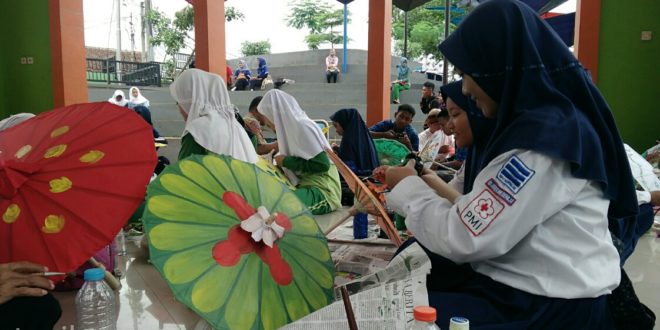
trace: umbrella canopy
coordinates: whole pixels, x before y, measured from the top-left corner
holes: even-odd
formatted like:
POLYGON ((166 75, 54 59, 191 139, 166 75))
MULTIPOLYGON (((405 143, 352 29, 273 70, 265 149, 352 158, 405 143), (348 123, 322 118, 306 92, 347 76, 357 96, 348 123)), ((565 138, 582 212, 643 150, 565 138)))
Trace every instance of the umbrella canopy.
POLYGON ((27 260, 47 266, 52 271, 70 272, 74 270, 112 240, 144 198, 146 188, 157 161, 151 127, 132 110, 104 102, 68 106, 44 113, 0 133, 0 224, 0 263, 27 260))
POLYGON ((381 202, 359 178, 350 169, 341 159, 340 157, 331 150, 325 150, 329 157, 337 167, 338 170, 351 190, 355 195, 356 199, 362 202, 362 206, 366 212, 376 216, 378 224, 396 246, 400 246, 402 241, 392 221, 389 217, 384 207, 381 202))
POLYGON ((392 0, 392 4, 398 8, 406 12, 407 12, 420 6, 428 2, 430 2, 430 0, 392 0))
POLYGON ((378 156, 380 164, 383 165, 400 165, 410 151, 405 145, 395 140, 387 139, 374 139, 374 142, 378 156))
POLYGON ((313 217, 291 190, 272 175, 261 170, 258 166, 223 156, 202 156, 196 155, 170 166, 149 186, 147 205, 143 220, 148 234, 151 260, 166 280, 177 298, 194 310, 214 327, 224 329, 275 329, 325 306, 333 301, 334 268, 325 239, 313 217))

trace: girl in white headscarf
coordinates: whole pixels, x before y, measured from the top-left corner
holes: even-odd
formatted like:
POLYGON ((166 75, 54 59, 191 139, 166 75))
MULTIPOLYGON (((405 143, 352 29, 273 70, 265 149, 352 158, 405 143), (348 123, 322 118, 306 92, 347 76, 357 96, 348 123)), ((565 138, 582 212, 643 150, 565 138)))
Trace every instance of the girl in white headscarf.
POLYGON ((127 101, 123 91, 119 90, 115 90, 115 91, 112 97, 108 99, 108 102, 122 107, 127 105, 128 101, 127 101))
POLYGON ((294 98, 290 94, 274 89, 266 93, 258 106, 258 111, 268 118, 275 125, 278 144, 280 154, 274 158, 278 165, 295 173, 299 180, 295 193, 303 203, 307 205, 313 214, 324 214, 336 210, 341 204, 341 192, 339 175, 335 166, 329 159, 324 149, 330 149, 330 146, 317 124, 310 120, 294 98))
POLYGON ((140 105, 149 108, 150 104, 149 100, 145 98, 137 87, 131 87, 129 90, 129 97, 130 97, 128 105, 129 108, 133 108, 136 106, 140 105))
POLYGON ((234 117, 234 108, 230 101, 225 81, 218 75, 210 73, 197 69, 189 69, 180 75, 170 86, 171 95, 176 101, 180 112, 186 122, 181 142, 181 148, 179 154, 179 160, 193 154, 206 154, 211 153, 227 155, 237 159, 251 163, 256 163, 258 158, 253 145, 244 129, 234 117))

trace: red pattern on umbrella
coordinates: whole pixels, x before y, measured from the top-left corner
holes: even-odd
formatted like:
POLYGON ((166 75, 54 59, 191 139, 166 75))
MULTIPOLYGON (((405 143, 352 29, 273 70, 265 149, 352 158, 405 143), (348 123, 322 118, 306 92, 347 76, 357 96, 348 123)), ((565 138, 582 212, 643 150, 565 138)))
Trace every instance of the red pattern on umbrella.
MULTIPOLYGON (((282 257, 278 247, 275 243, 272 248, 267 246, 264 242, 257 242, 251 237, 250 233, 242 229, 239 225, 235 225, 229 231, 227 240, 218 242, 213 249, 213 257, 219 265, 228 267, 236 265, 239 261, 242 254, 256 253, 265 264, 268 265, 270 273, 277 284, 282 285, 288 285, 293 279, 293 273, 290 266, 282 257)), ((238 218, 244 221, 257 212, 252 206, 248 204, 242 196, 234 192, 225 192, 223 195, 223 201, 234 210, 238 218)), ((275 222, 281 226, 287 231, 291 229, 291 223, 288 217, 283 214, 279 213, 275 215, 275 222)))

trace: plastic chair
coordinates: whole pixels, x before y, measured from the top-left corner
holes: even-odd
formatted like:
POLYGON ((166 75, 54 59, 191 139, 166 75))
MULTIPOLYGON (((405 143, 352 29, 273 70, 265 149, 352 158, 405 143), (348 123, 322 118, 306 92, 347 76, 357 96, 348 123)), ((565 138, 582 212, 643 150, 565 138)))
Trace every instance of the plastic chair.
POLYGON ((330 130, 330 125, 328 121, 321 119, 315 119, 313 120, 322 131, 327 140, 331 139, 330 138, 329 134, 330 130))

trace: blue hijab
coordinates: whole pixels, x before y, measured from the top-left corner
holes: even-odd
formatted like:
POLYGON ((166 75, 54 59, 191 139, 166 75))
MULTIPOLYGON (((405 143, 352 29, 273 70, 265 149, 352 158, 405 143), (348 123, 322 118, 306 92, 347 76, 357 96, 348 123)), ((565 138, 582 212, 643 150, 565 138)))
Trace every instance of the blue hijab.
POLYGON ((456 67, 472 77, 481 88, 499 104, 494 131, 484 150, 483 160, 477 166, 479 171, 498 155, 514 149, 533 150, 551 157, 569 162, 574 177, 600 182, 606 198, 611 201, 609 211, 611 216, 622 217, 635 214, 638 208, 631 172, 619 133, 611 112, 603 97, 591 81, 585 70, 561 40, 543 20, 528 6, 516 0, 490 0, 479 5, 439 47, 442 52, 456 67))
POLYGON ((258 63, 257 76, 260 78, 265 78, 267 73, 268 73, 268 68, 265 59, 261 57, 257 57, 258 63))
POLYGON ((466 194, 472 191, 474 181, 480 170, 478 165, 483 161, 484 155, 484 150, 495 126, 495 119, 486 118, 476 106, 475 102, 471 100, 462 93, 462 81, 457 81, 440 87, 441 94, 444 100, 451 99, 459 107, 465 111, 468 119, 473 139, 473 143, 468 148, 468 154, 463 166, 464 176, 464 182, 463 193, 466 194))
POLYGON ((379 166, 379 163, 374 143, 371 137, 364 121, 357 110, 352 109, 343 109, 339 110, 329 117, 330 119, 340 124, 344 131, 339 150, 339 155, 342 160, 346 162, 353 162, 358 169, 364 171, 370 171, 379 166))
POLYGON ((399 66, 398 64, 397 66, 398 72, 397 76, 397 80, 402 80, 407 81, 409 78, 409 74, 410 70, 408 66, 407 67, 408 61, 406 57, 401 57, 399 66))

